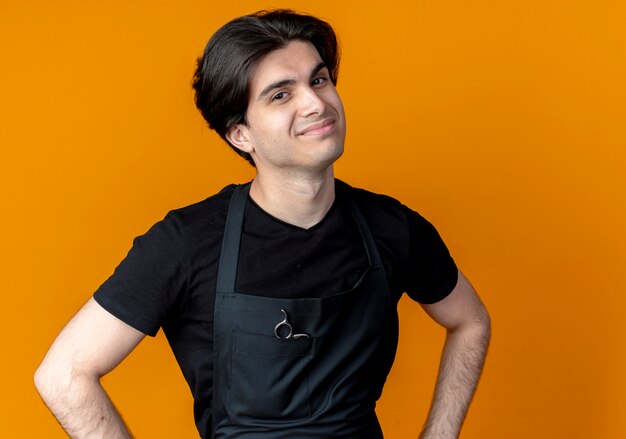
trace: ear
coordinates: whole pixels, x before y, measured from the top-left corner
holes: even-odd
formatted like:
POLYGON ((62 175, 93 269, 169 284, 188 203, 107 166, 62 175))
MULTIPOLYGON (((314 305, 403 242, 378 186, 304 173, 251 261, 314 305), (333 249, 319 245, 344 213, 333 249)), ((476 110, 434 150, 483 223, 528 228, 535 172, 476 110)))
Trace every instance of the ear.
POLYGON ((247 153, 251 153, 254 149, 250 138, 249 132, 246 126, 242 124, 237 124, 228 129, 225 135, 228 141, 235 147, 247 153))

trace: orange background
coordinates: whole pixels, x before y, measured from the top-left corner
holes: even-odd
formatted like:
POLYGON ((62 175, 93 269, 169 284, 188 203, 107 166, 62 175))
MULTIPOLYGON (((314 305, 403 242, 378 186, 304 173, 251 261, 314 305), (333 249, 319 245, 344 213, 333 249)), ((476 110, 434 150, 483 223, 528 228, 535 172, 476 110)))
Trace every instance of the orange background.
MULTIPOLYGON (((354 185, 395 196, 433 221, 486 303, 493 317, 493 341, 485 372, 463 433, 462 438, 626 438, 625 310, 626 189, 626 9, 622 1, 366 1, 267 2, 251 1, 68 1, 5 1, 0 4, 0 119, 2 223, 2 360, 0 364, 0 437, 65 437, 36 395, 31 376, 57 332, 123 258, 133 239, 170 210, 202 199, 229 183, 251 179, 252 170, 205 127, 193 104, 190 82, 196 59, 213 30, 231 18, 263 8, 287 5, 327 19, 338 31, 344 54, 338 86, 348 114, 347 152, 336 166, 337 175, 354 185)), ((161 333, 156 339, 148 339, 117 369, 104 379, 106 387, 138 438, 196 438, 189 392, 161 333)), ((404 299, 401 303, 401 342, 398 358, 378 410, 388 438, 415 438, 426 413, 434 381, 443 334, 416 305, 404 299)))

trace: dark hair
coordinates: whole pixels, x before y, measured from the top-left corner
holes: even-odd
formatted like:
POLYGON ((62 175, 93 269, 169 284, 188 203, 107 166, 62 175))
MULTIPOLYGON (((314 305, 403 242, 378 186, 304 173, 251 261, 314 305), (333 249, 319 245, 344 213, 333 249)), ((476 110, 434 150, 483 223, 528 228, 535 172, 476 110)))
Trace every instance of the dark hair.
POLYGON ((261 11, 234 19, 218 30, 209 40, 203 54, 197 61, 197 66, 193 79, 196 105, 211 129, 215 130, 235 151, 254 166, 251 156, 230 144, 224 135, 233 126, 240 123, 245 124, 249 93, 249 83, 256 66, 264 56, 275 50, 283 48, 292 40, 308 41, 314 45, 329 71, 331 81, 336 85, 339 65, 339 54, 336 36, 331 26, 327 23, 315 17, 296 13, 290 10, 281 9, 270 11, 261 11))

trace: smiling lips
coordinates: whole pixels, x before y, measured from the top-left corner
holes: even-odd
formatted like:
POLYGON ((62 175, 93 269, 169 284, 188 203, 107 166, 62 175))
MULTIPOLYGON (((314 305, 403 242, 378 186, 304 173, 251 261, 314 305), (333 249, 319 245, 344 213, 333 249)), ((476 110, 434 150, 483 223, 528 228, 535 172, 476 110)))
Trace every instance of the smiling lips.
POLYGON ((299 135, 312 136, 317 136, 326 134, 330 132, 334 129, 335 123, 335 119, 326 119, 319 122, 313 124, 303 130, 299 132, 299 135))

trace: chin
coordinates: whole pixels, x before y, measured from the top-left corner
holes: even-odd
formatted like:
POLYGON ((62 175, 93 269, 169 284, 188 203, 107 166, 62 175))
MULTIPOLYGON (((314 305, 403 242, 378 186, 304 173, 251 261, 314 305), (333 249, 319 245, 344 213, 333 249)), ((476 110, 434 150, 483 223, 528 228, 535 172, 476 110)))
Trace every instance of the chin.
POLYGON ((333 165, 343 154, 344 150, 343 145, 335 145, 331 148, 328 148, 322 153, 313 158, 313 162, 317 163, 320 169, 325 169, 333 165))

